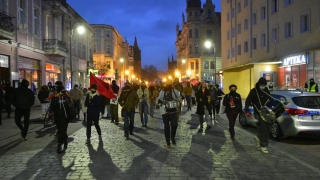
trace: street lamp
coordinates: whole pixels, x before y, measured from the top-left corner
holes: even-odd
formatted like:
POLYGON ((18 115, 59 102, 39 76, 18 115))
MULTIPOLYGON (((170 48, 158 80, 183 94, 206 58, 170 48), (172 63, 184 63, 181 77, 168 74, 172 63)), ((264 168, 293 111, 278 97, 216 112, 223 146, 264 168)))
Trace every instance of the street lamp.
MULTIPOLYGON (((73 74, 72 56, 72 42, 73 30, 73 26, 78 22, 76 22, 72 24, 71 23, 71 17, 69 22, 70 24, 69 34, 70 40, 69 38, 70 42, 69 45, 70 61, 70 89, 72 88, 73 74)), ((80 35, 84 33, 85 32, 85 28, 83 26, 79 26, 75 29, 77 29, 78 34, 80 34, 80 35)))
POLYGON ((204 44, 207 49, 211 49, 209 48, 213 47, 214 53, 214 70, 215 84, 216 82, 216 52, 215 45, 210 41, 206 41, 205 44, 204 44))

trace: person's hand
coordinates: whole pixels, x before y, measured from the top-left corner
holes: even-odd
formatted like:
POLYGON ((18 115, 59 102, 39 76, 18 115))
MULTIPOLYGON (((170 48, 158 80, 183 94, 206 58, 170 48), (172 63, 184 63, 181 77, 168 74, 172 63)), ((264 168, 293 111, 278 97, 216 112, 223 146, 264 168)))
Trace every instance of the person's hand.
POLYGON ((200 97, 199 101, 202 102, 202 99, 200 97))
POLYGON ((252 116, 249 110, 246 110, 246 115, 247 117, 251 117, 252 116))

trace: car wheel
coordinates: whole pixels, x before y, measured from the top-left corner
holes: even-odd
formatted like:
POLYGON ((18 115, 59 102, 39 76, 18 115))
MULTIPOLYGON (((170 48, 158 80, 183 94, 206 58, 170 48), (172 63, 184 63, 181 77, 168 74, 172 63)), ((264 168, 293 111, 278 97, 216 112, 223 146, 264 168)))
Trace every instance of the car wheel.
POLYGON ((283 136, 282 133, 281 129, 278 123, 276 122, 275 122, 271 124, 271 136, 275 139, 279 141, 281 140, 283 136))
POLYGON ((240 113, 239 116, 239 123, 243 126, 248 126, 247 121, 247 119, 245 113, 240 113))

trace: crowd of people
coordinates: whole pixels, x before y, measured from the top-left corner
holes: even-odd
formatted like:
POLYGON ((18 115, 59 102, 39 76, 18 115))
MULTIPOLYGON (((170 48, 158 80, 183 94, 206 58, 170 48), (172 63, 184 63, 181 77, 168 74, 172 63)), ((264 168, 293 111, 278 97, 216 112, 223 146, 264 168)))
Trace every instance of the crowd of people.
MULTIPOLYGON (((148 129, 149 119, 154 117, 155 113, 155 109, 159 109, 164 125, 164 134, 166 142, 165 148, 169 148, 176 145, 176 140, 175 138, 182 106, 184 101, 188 111, 192 110, 192 106, 196 105, 196 113, 199 117, 199 125, 200 129, 204 128, 204 122, 206 122, 206 131, 212 128, 213 124, 217 123, 217 117, 219 113, 221 104, 225 107, 224 114, 225 112, 229 122, 230 139, 235 140, 235 133, 234 126, 239 113, 243 113, 241 95, 237 93, 237 86, 233 84, 229 86, 230 93, 224 94, 219 85, 211 82, 201 82, 197 84, 192 84, 188 82, 183 85, 177 78, 173 81, 150 83, 148 86, 145 82, 137 83, 126 82, 121 90, 114 79, 110 86, 116 98, 109 99, 98 93, 98 84, 92 84, 89 89, 80 87, 76 83, 70 91, 66 90, 61 81, 57 81, 53 86, 51 83, 42 86, 37 96, 41 104, 43 118, 48 111, 52 112, 57 129, 56 133, 58 144, 57 153, 64 153, 68 146, 68 134, 67 136, 68 123, 73 120, 81 120, 79 112, 83 112, 83 120, 87 122, 86 131, 87 139, 85 143, 91 145, 91 125, 94 124, 95 128, 100 140, 101 140, 101 129, 98 122, 102 118, 110 118, 111 123, 119 124, 119 119, 118 108, 121 107, 121 116, 124 122, 124 137, 129 141, 129 135, 133 135, 135 124, 135 117, 136 109, 139 110, 141 126, 148 129)), ((28 88, 29 82, 25 79, 21 81, 19 88, 13 89, 9 82, 5 88, 7 93, 0 91, 0 98, 4 100, 0 102, 0 108, 6 107, 7 111, 7 116, 10 117, 11 111, 11 103, 15 108, 15 121, 21 132, 21 136, 23 140, 27 140, 27 136, 29 124, 30 110, 35 101, 34 93, 28 88), (24 118, 24 125, 21 124, 22 115, 24 118)), ((255 87, 251 90, 245 103, 245 112, 247 116, 251 116, 248 106, 253 106, 255 110, 255 117, 258 121, 258 136, 253 137, 257 141, 257 146, 263 153, 268 153, 268 124, 261 119, 258 111, 261 104, 265 104, 272 101, 265 78, 260 78, 255 87)))

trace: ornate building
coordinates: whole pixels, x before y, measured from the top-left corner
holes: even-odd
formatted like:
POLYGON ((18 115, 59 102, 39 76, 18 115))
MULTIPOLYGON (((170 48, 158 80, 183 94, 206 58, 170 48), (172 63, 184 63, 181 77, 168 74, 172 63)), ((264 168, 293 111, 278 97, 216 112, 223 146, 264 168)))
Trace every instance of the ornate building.
POLYGON ((141 51, 138 45, 137 38, 135 37, 133 49, 133 53, 134 65, 134 73, 136 77, 136 78, 141 79, 141 68, 142 70, 141 61, 141 51))
POLYGON ((167 76, 175 77, 173 76, 175 76, 175 72, 177 69, 177 61, 174 60, 173 56, 172 54, 171 62, 169 56, 168 58, 168 67, 167 76))
POLYGON ((177 38, 175 43, 177 48, 177 66, 180 70, 182 80, 191 79, 195 78, 201 80, 207 80, 220 82, 220 76, 216 75, 221 68, 221 30, 220 26, 221 22, 221 13, 215 12, 215 6, 212 2, 212 0, 206 0, 206 2, 201 8, 201 0, 186 0, 186 12, 187 18, 185 21, 185 16, 182 12, 182 30, 179 30, 179 25, 176 26, 176 32, 177 38), (211 42, 213 45, 209 48, 204 47, 206 42, 211 42))

